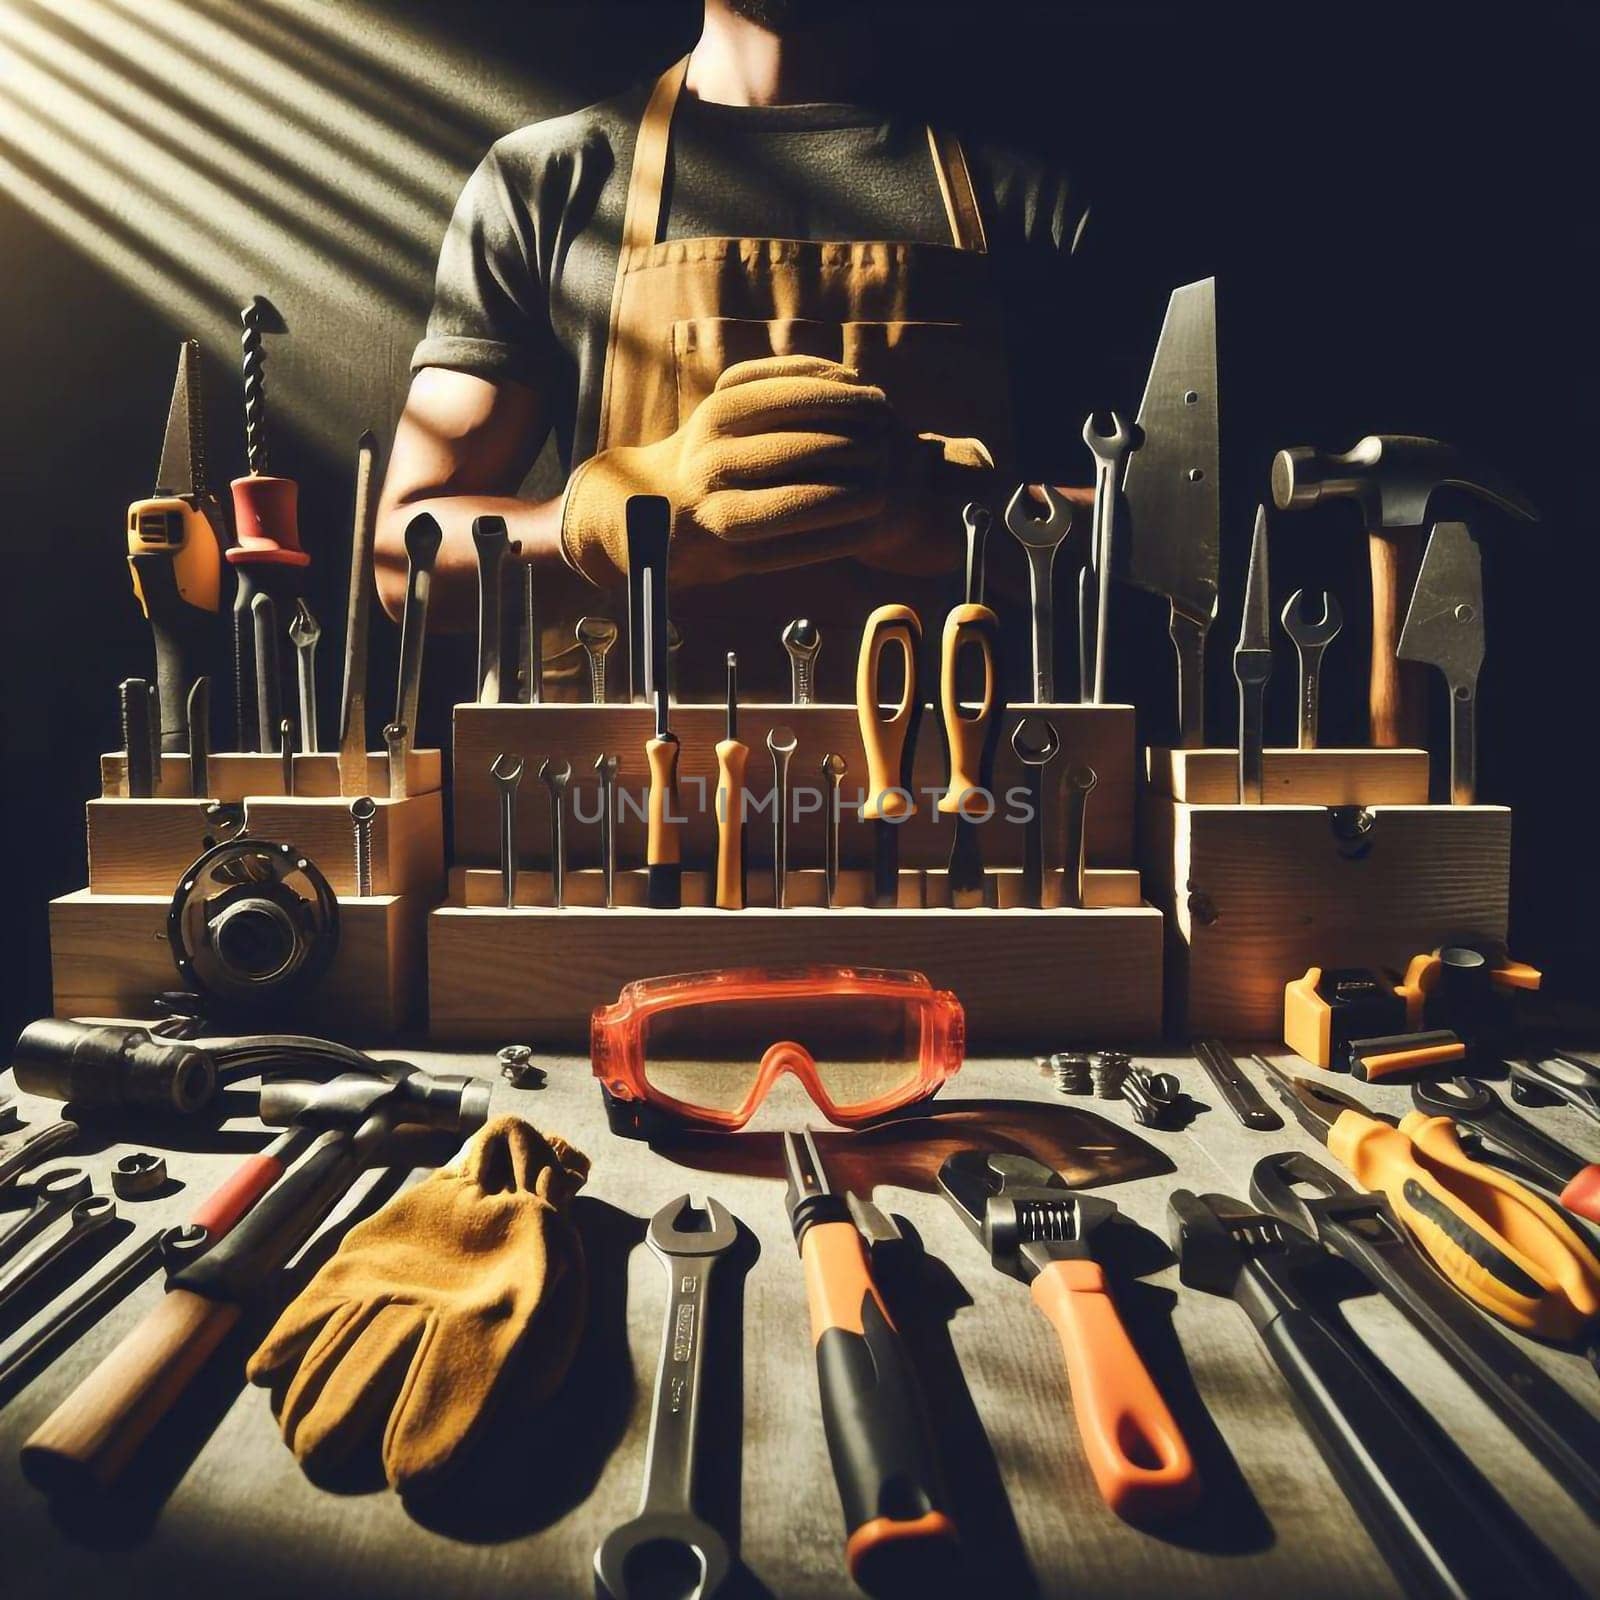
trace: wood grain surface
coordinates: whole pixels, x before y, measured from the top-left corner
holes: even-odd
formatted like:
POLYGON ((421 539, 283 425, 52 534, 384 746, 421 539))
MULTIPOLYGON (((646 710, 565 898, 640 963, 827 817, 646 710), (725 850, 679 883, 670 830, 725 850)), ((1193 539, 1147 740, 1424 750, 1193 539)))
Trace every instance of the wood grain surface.
MULTIPOLYGON (((272 1312, 253 1312, 108 1504, 45 1503, 18 1474, 17 1447, 153 1303, 158 1287, 147 1283, 0 1410, 0 1506, 8 1600, 96 1593, 121 1597, 206 1593, 242 1600, 284 1596, 588 1600, 595 1545, 636 1509, 666 1285, 661 1264, 640 1242, 650 1215, 675 1195, 715 1193, 748 1229, 746 1270, 723 1275, 711 1307, 702 1507, 730 1534, 748 1567, 734 1594, 832 1600, 854 1593, 842 1569, 842 1529, 818 1408, 800 1269, 784 1213, 775 1129, 800 1125, 807 1106, 787 1084, 745 1134, 664 1154, 609 1135, 586 1059, 549 1058, 546 1087, 522 1092, 496 1081, 494 1104, 572 1139, 594 1159, 579 1210, 591 1286, 590 1320, 579 1358, 557 1398, 533 1416, 505 1415, 494 1442, 436 1505, 403 1505, 362 1457, 332 1486, 310 1483, 280 1440, 266 1394, 243 1384, 242 1364, 272 1312)), ((1097 1497, 1071 1420, 1057 1341, 1020 1282, 998 1275, 931 1185, 938 1142, 900 1150, 873 1136, 824 1135, 824 1159, 917 1233, 926 1255, 909 1294, 897 1279, 889 1292, 926 1385, 977 1574, 956 1592, 995 1598, 1350 1596, 1399 1592, 1293 1413, 1281 1381, 1234 1304, 1180 1287, 1164 1249, 1166 1198, 1175 1186, 1241 1195, 1258 1157, 1281 1148, 1317 1149, 1298 1129, 1265 1136, 1240 1129, 1187 1058, 1169 1063, 1204 1108, 1185 1132, 1136 1132, 1124 1104, 1060 1098, 1025 1062, 970 1062, 941 1098, 963 1126, 1032 1130, 1033 1146, 1082 1180, 1122 1175, 1097 1187, 1145 1232, 1126 1229, 1116 1271, 1121 1308, 1197 1453, 1208 1495, 1192 1521, 1157 1535, 1118 1522, 1097 1497)), ((1350 1317, 1588 1591, 1600 1587, 1600 1539, 1507 1431, 1384 1304, 1352 1302, 1350 1317)), ((138 1228, 177 1222, 263 1134, 243 1118, 212 1134, 186 1128, 162 1143, 178 1190, 124 1209, 138 1228)), ((1523 1344, 1584 1405, 1596 1407, 1600 1389, 1581 1357, 1523 1344)), ((1600 1158, 1600 1139, 1574 1114, 1532 1112, 1547 1129, 1600 1158)), ((414 1058, 432 1071, 495 1071, 488 1053, 414 1058)), ((124 1146, 95 1142, 81 1158, 101 1182, 124 1146)), ((1355 1086, 1372 1105, 1398 1110, 1404 1092, 1355 1086)), ((24 1119, 38 1124, 56 1108, 21 1096, 24 1119)))

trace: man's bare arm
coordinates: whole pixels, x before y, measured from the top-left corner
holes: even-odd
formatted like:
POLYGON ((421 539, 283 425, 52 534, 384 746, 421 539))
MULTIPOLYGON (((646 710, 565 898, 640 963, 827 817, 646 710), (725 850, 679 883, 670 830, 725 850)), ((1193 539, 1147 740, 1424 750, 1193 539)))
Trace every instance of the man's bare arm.
POLYGON ((399 617, 405 586, 404 529, 412 517, 425 510, 437 519, 445 536, 435 570, 429 617, 442 630, 467 630, 476 617, 476 555, 470 528, 475 517, 494 513, 504 517, 511 540, 521 542, 523 559, 532 560, 541 587, 583 587, 562 558, 559 539, 561 497, 534 503, 516 496, 548 428, 541 400, 533 390, 516 382, 496 382, 441 368, 425 368, 414 377, 392 448, 379 509, 376 545, 376 575, 380 599, 391 616, 399 617))

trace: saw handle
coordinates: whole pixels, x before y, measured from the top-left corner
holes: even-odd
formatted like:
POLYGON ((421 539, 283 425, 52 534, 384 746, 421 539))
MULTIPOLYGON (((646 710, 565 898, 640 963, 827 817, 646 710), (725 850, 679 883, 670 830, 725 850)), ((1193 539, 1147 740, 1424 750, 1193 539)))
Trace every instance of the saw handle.
POLYGON ((1373 628, 1369 698, 1372 745, 1379 747, 1418 747, 1424 745, 1426 728, 1427 683, 1426 669, 1420 663, 1399 661, 1397 654, 1403 620, 1414 591, 1421 560, 1423 536, 1419 529, 1370 530, 1369 537, 1373 607, 1373 628))
POLYGON ((1132 1523, 1153 1522, 1189 1511, 1199 1500, 1200 1482, 1189 1448, 1118 1315, 1102 1266, 1091 1259, 1050 1262, 1032 1281, 1032 1300, 1056 1330, 1065 1360, 1075 1416, 1088 1462, 1107 1506, 1132 1523))
POLYGON ((988 766, 997 696, 996 650, 998 629, 997 615, 987 606, 964 604, 953 609, 946 618, 941 639, 940 701, 942 718, 949 750, 950 773, 947 791, 937 800, 937 810, 944 815, 960 815, 974 821, 986 820, 994 811, 994 800, 988 789, 988 766), (983 672, 983 690, 977 708, 968 715, 960 701, 957 680, 960 653, 969 646, 979 651, 983 672))
POLYGON ((866 794, 861 813, 863 820, 899 822, 917 813, 910 778, 911 759, 922 708, 917 690, 917 657, 923 635, 919 618, 908 606, 893 604, 879 607, 867 618, 858 655, 856 686, 857 717, 867 766, 866 794), (904 666, 901 700, 886 719, 879 715, 878 687, 882 654, 892 644, 902 652, 904 666))

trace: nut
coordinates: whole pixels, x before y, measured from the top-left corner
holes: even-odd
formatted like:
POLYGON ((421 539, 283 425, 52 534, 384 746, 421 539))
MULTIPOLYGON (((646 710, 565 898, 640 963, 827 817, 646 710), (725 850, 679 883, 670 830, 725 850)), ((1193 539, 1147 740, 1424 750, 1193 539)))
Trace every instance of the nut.
POLYGON ((543 1086, 546 1076, 545 1071, 534 1062, 532 1048, 526 1045, 513 1044, 501 1047, 497 1053, 502 1075, 514 1088, 538 1088, 543 1086))

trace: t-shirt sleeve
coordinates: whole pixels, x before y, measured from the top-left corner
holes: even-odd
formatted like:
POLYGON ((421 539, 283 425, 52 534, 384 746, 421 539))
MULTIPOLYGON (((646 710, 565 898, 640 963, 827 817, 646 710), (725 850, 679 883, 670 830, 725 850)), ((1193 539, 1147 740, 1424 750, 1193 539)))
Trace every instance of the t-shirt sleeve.
POLYGON ((554 344, 548 300, 533 269, 531 243, 495 151, 491 150, 464 186, 443 242, 437 271, 435 296, 425 335, 412 356, 412 371, 433 365, 493 380, 509 379, 532 385, 548 370, 554 344))

